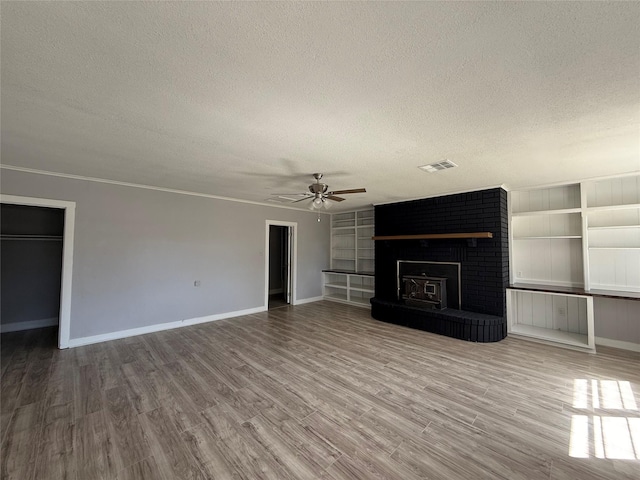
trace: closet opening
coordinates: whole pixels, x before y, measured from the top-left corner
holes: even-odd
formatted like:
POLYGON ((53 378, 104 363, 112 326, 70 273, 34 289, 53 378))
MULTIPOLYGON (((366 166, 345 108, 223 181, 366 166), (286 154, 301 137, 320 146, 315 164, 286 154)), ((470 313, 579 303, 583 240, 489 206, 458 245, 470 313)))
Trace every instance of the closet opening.
POLYGON ((42 329, 42 333, 57 347, 58 331, 60 320, 64 235, 65 209, 6 203, 1 203, 0 209, 0 295, 2 300, 0 310, 0 332, 4 334, 29 330, 42 329))
POLYGON ((265 308, 270 309, 283 307, 295 304, 296 300, 295 286, 296 282, 296 264, 297 258, 296 237, 297 223, 268 220, 266 221, 265 264, 265 308))

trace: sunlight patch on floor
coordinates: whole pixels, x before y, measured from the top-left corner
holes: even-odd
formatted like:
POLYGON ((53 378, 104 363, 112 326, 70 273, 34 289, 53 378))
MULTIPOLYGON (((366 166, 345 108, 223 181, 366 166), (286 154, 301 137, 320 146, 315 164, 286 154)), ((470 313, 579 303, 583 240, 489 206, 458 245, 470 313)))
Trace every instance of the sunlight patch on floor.
POLYGON ((577 414, 572 416, 569 446, 569 456, 576 458, 587 458, 591 457, 621 460, 640 460, 640 417, 629 417, 624 411, 638 412, 638 407, 629 381, 574 379, 573 407, 577 409, 586 409, 585 414, 581 415, 577 414), (592 412, 599 409, 612 410, 620 410, 620 415, 596 415, 592 412))

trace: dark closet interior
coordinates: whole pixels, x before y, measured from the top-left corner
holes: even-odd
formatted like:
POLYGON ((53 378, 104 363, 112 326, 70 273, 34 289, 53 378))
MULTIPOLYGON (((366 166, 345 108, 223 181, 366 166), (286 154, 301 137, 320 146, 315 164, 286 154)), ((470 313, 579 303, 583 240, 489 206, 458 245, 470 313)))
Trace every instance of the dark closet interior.
POLYGON ((288 277, 289 273, 288 254, 288 241, 289 227, 276 225, 270 225, 269 230, 269 297, 268 308, 274 308, 286 305, 290 303, 288 293, 288 277))
POLYGON ((59 318, 62 266, 64 210, 51 208, 10 204, 2 204, 0 212, 0 264, 1 268, 0 289, 1 302, 0 321, 3 333, 7 332, 58 325, 59 318))

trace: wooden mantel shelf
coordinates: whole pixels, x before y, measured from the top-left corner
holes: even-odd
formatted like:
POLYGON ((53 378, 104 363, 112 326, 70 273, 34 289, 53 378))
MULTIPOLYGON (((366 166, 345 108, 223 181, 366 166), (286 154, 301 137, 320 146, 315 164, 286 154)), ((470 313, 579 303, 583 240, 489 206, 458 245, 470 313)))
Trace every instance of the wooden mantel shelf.
POLYGON ((373 240, 414 240, 437 239, 468 239, 489 238, 493 238, 493 234, 490 232, 472 232, 468 233, 456 233, 434 234, 403 235, 381 236, 372 236, 373 240))

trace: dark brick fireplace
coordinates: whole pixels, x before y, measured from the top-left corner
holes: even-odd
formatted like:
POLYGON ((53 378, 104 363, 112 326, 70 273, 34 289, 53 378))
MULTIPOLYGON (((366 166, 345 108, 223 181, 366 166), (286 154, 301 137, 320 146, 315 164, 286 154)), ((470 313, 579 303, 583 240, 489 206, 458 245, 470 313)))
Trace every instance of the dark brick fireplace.
MULTIPOLYGON (((506 290, 509 279, 507 194, 502 188, 383 205, 375 207, 375 236, 406 236, 428 234, 457 234, 473 232, 490 232, 494 238, 443 238, 424 240, 407 239, 377 240, 375 247, 375 297, 371 300, 373 318, 466 340, 484 342, 498 341, 506 337, 506 290), (459 309, 455 302, 442 308, 419 301, 404 301, 400 293, 399 266, 403 263, 418 265, 428 262, 459 265, 459 309)), ((436 278, 443 277, 441 269, 429 274, 408 270, 408 275, 427 275, 436 278)), ((447 289, 448 297, 453 294, 447 289)))

